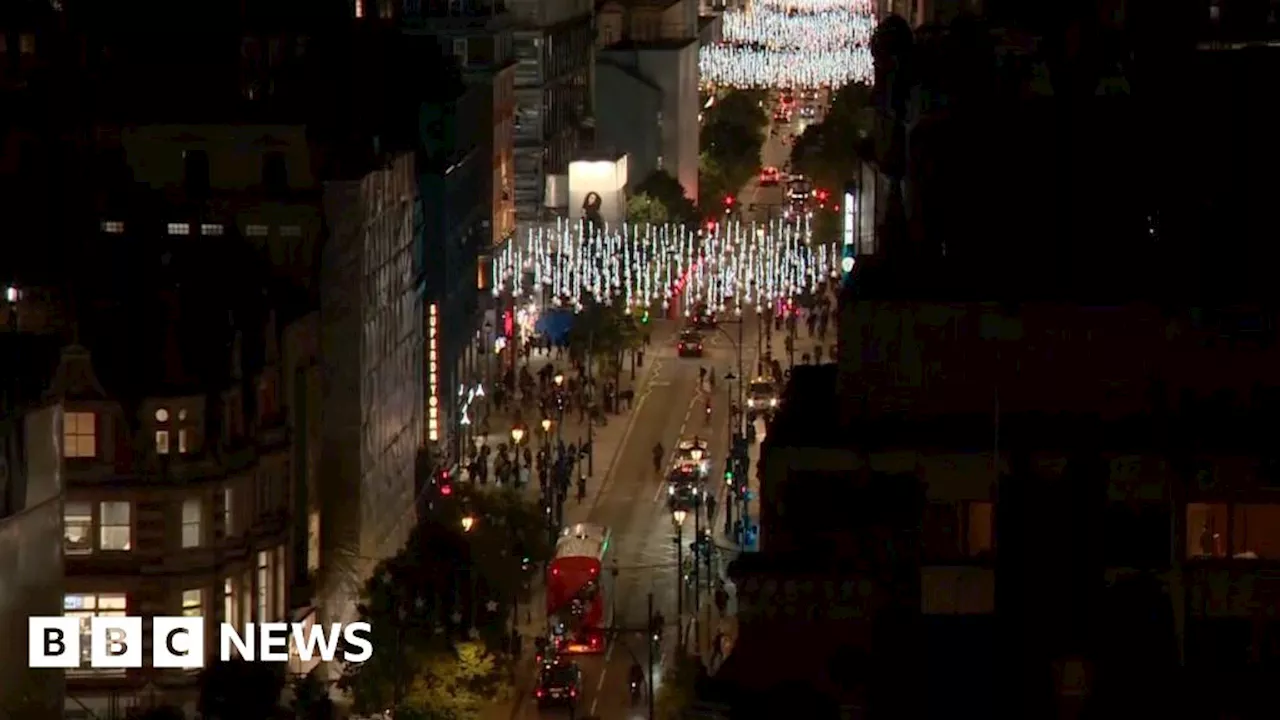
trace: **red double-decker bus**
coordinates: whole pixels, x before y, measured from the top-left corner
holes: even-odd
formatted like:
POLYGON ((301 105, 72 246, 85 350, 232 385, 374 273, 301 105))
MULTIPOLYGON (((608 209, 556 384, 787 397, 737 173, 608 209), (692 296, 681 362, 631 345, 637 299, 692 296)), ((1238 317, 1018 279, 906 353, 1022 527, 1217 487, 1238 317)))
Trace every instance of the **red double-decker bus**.
POLYGON ((605 561, 610 549, 610 532, 605 526, 581 523, 565 528, 557 542, 555 554, 548 567, 546 590, 548 621, 559 651, 569 653, 599 653, 605 650, 607 629, 612 620, 607 585, 612 582, 610 573, 605 572, 605 561))

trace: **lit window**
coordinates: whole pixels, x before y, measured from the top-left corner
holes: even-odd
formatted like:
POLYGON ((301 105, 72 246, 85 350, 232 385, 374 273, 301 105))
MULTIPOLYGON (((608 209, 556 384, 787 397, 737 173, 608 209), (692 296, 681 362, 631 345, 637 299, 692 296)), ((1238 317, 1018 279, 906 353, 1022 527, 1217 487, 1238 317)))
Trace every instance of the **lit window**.
POLYGON ((170 452, 169 441, 169 432, 166 430, 157 430, 155 433, 155 444, 156 452, 161 455, 166 455, 170 452))
POLYGON ((190 235, 191 231, 191 227, 189 223, 167 223, 167 231, 169 235, 178 236, 183 236, 190 235))
POLYGON ((223 588, 223 614, 222 621, 229 624, 235 625, 236 621, 235 612, 236 606, 233 580, 229 577, 224 579, 223 588))
POLYGON ((94 617, 124 617, 127 613, 127 597, 122 594, 64 594, 64 616, 78 618, 81 626, 81 669, 68 669, 68 672, 82 672, 120 674, 124 671, 120 669, 89 669, 91 654, 91 642, 90 619, 94 617))
POLYGON ((942 502, 930 503, 925 507, 922 526, 922 545, 928 561, 945 562, 954 562, 989 554, 995 549, 994 508, 993 503, 982 501, 963 501, 954 503, 942 502))
POLYGON ((190 590, 184 590, 182 594, 182 615, 189 617, 197 617, 203 615, 203 590, 199 589, 192 589, 190 590))
POLYGON ((261 550, 257 555, 257 600, 256 607, 257 613, 256 617, 259 622, 266 622, 269 618, 268 612, 270 608, 269 602, 270 598, 269 592, 271 576, 270 561, 270 553, 261 550))
POLYGON ((355 0, 354 11, 354 16, 357 18, 364 18, 364 0, 355 0))
POLYGON ((32 33, 22 33, 19 38, 19 50, 22 55, 31 55, 36 53, 36 36, 32 33))
POLYGON ((206 223, 201 225, 201 235, 206 236, 222 236, 224 233, 224 227, 220 224, 210 224, 206 223))
POLYGON ((246 226, 245 235, 249 237, 266 237, 269 233, 269 227, 265 225, 253 224, 246 226))
POLYGON ((1280 560, 1280 504, 1266 504, 1256 503, 1235 505, 1233 509, 1234 515, 1232 546, 1233 558, 1280 560))
POLYGON ((107 551, 127 551, 131 549, 131 503, 127 501, 104 501, 99 504, 99 549, 107 551))
POLYGON ((308 534, 307 566, 309 572, 314 572, 318 570, 320 566, 320 534, 321 518, 319 510, 312 510, 309 515, 308 534))
POLYGON ((185 421, 188 416, 187 409, 179 409, 178 414, 178 421, 185 421))
POLYGON ((1188 558, 1226 557, 1229 551, 1227 544, 1228 512, 1226 503, 1188 503, 1186 507, 1187 525, 1186 533, 1188 546, 1187 553, 1188 558))
POLYGON ((296 225, 287 225, 279 227, 281 237, 301 237, 302 233, 301 227, 296 225))
POLYGON ((189 452, 188 439, 188 431, 185 427, 178 430, 178 452, 181 454, 185 454, 189 452))
POLYGON ((183 501, 182 512, 182 548, 198 548, 202 543, 203 538, 202 527, 202 504, 200 498, 188 498, 183 501))
POLYGON ((124 223, 121 221, 102 221, 101 226, 102 232, 110 234, 122 234, 124 231, 124 223))
POLYGON ((82 555, 91 553, 93 549, 93 530, 92 507, 90 503, 84 502, 67 502, 64 506, 64 552, 69 555, 82 555))
POLYGON ((169 419, 169 411, 165 408, 158 408, 154 414, 155 420, 160 423, 166 423, 169 419))
POLYGON ((96 417, 94 413, 86 412, 66 412, 64 416, 63 438, 64 442, 64 458, 91 458, 96 457, 96 417))
POLYGON ((235 535, 234 514, 234 492, 232 488, 223 488, 223 529, 224 535, 229 537, 235 535))

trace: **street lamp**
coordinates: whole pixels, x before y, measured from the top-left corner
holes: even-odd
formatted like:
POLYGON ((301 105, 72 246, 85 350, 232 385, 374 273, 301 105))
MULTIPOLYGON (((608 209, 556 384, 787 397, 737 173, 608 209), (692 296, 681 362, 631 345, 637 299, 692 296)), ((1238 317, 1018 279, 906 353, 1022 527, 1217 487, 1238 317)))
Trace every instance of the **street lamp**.
POLYGON ((475 517, 469 514, 461 518, 461 523, 464 533, 469 533, 475 524, 475 517))
POLYGON ((525 435, 524 427, 516 426, 511 429, 510 433, 514 444, 518 446, 521 442, 525 435))
POLYGON ((549 418, 543 418, 541 421, 541 427, 543 431, 544 435, 549 433, 553 421, 549 418))
POLYGON ((561 373, 556 373, 554 376, 553 381, 556 387, 559 388, 563 386, 565 380, 565 376, 561 373))
POLYGON ((683 602, 684 586, 683 563, 683 523, 688 515, 684 509, 675 509, 672 513, 672 518, 676 529, 677 563, 676 569, 677 589, 677 601, 678 645, 683 650, 683 602))

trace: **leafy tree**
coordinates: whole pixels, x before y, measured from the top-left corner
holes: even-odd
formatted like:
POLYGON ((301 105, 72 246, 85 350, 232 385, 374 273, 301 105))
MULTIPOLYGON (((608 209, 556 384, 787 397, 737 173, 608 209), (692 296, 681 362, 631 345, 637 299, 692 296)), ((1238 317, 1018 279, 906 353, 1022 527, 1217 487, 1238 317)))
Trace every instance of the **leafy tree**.
MULTIPOLYGON (((437 693, 427 706, 422 689, 444 684, 496 682, 473 666, 482 655, 500 678, 505 676, 507 625, 515 600, 525 593, 524 558, 536 564, 547 560, 551 551, 540 508, 514 492, 481 492, 460 486, 450 500, 437 505, 432 515, 422 519, 399 554, 379 564, 366 586, 359 613, 371 625, 375 654, 365 663, 347 666, 339 686, 351 692, 357 712, 379 711, 391 707, 403 708, 397 717, 420 717, 432 720, 473 718, 467 695, 445 703, 448 693, 437 693), (475 628, 479 636, 457 645, 465 629, 475 628), (464 530, 462 517, 472 517, 469 531, 464 530), (484 653, 460 650, 464 646, 481 648, 484 653)), ((497 691, 486 685, 489 698, 497 691)))
POLYGON ((293 697, 290 705, 295 720, 333 720, 336 716, 336 709, 324 682, 319 676, 317 670, 295 680, 292 685, 293 697))
POLYGON ((767 92, 756 90, 732 90, 721 96, 704 114, 704 125, 724 123, 739 125, 754 131, 763 141, 763 134, 769 123, 769 117, 764 106, 767 99, 767 92))
POLYGON ((582 311, 577 314, 569 334, 571 352, 577 360, 586 360, 587 348, 590 348, 590 359, 596 365, 599 376, 612 377, 616 386, 619 382, 625 352, 633 351, 640 345, 641 335, 633 317, 625 306, 625 298, 619 296, 608 302, 600 302, 591 297, 584 298, 582 311))
POLYGON ((468 720, 479 717, 481 709, 493 700, 508 697, 511 691, 506 672, 498 656, 488 650, 483 643, 464 642, 456 645, 448 652, 435 655, 421 673, 417 675, 410 689, 407 705, 428 710, 428 717, 434 720, 468 720))
MULTIPOLYGON (((718 170, 725 190, 734 193, 758 172, 760 165, 760 151, 763 141, 762 133, 751 127, 737 122, 719 121, 705 126, 702 131, 702 147, 718 170)), ((708 198, 719 202, 721 197, 708 198)))
POLYGON ((669 220, 667 208, 661 201, 646 193, 642 193, 631 196, 628 200, 627 215, 628 222, 634 224, 666 224, 669 220))
POLYGON ((207 720, 258 720, 273 717, 278 710, 285 681, 281 665, 251 662, 240 659, 235 659, 228 662, 217 662, 207 666, 200 672, 198 706, 201 716, 207 720))
POLYGON ((702 156, 700 160, 700 189, 701 209, 705 215, 718 215, 724 196, 735 194, 760 170, 759 158, 769 120, 763 105, 766 96, 763 92, 738 90, 726 93, 705 112, 700 141, 702 156))
POLYGON ((794 144, 791 157, 793 169, 811 178, 816 185, 839 193, 846 181, 854 177, 859 166, 859 148, 867 144, 871 136, 870 90, 865 85, 851 84, 843 87, 834 94, 830 107, 822 123, 810 125, 794 144))
POLYGON ((663 170, 656 170, 636 187, 636 195, 646 195, 660 203, 665 210, 669 222, 685 224, 697 221, 697 209, 685 194, 683 186, 669 173, 663 170))

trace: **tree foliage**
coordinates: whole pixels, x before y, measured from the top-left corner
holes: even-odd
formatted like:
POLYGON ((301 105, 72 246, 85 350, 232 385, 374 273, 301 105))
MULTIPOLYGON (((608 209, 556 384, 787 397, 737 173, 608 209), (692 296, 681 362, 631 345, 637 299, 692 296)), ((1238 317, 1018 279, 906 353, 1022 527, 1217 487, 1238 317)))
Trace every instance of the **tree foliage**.
POLYGON ((683 187, 677 179, 664 170, 657 170, 652 173, 635 188, 636 194, 648 196, 661 205, 669 222, 684 224, 698 222, 697 209, 692 201, 685 195, 683 187))
POLYGON ((285 683, 282 665, 252 662, 238 659, 225 662, 216 662, 205 667, 200 673, 198 706, 201 717, 207 720, 256 720, 274 717, 278 710, 285 683))
POLYGON ((334 720, 336 716, 336 708, 330 696, 325 683, 319 676, 317 670, 311 672, 295 680, 292 685, 293 696, 290 705, 295 720, 334 720))
POLYGON ((669 220, 668 212, 664 203, 646 193, 632 195, 628 200, 627 213, 628 222, 634 224, 666 224, 669 220))
POLYGON ((766 95, 758 91, 735 90, 724 94, 704 114, 700 142, 702 154, 700 158, 700 197, 704 214, 716 213, 724 196, 734 194, 758 172, 760 154, 769 120, 763 105, 766 95))
POLYGON ((620 373, 623 353, 638 347, 641 341, 641 333, 633 317, 627 310, 624 297, 618 295, 610 302, 600 302, 589 296, 583 299, 583 308, 576 316, 569 334, 570 347, 575 359, 585 360, 588 346, 592 360, 604 365, 599 371, 607 375, 620 373))
POLYGON ((486 492, 462 485, 448 501, 438 503, 430 516, 422 519, 399 554, 379 564, 368 581, 359 608, 361 619, 370 623, 375 654, 366 663, 347 666, 339 685, 351 693, 356 711, 367 712, 398 707, 397 717, 422 717, 431 720, 462 720, 476 716, 466 694, 424 693, 423 688, 450 687, 483 687, 490 698, 505 688, 507 624, 515 601, 526 592, 525 557, 535 564, 549 559, 551 548, 540 509, 515 492, 501 491, 486 492), (471 531, 464 531, 462 517, 472 517, 471 531))
POLYGON ((808 126, 793 146, 791 158, 793 170, 811 178, 816 185, 839 193, 847 181, 855 176, 859 163, 859 148, 869 142, 871 130, 871 116, 869 111, 870 89, 863 84, 849 84, 835 92, 829 109, 822 122, 808 126))

